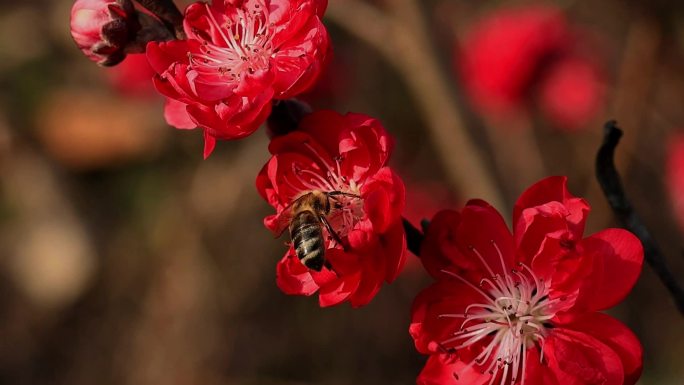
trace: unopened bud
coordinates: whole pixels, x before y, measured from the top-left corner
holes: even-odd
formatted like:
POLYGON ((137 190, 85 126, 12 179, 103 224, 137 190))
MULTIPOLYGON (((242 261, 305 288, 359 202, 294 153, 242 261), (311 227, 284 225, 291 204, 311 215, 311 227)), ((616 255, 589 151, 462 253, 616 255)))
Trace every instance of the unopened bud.
POLYGON ((140 27, 134 6, 131 0, 76 0, 72 8, 70 25, 72 37, 78 46, 89 59, 103 66, 112 66, 122 61, 126 55, 125 49, 128 44, 136 39, 136 35, 140 27))

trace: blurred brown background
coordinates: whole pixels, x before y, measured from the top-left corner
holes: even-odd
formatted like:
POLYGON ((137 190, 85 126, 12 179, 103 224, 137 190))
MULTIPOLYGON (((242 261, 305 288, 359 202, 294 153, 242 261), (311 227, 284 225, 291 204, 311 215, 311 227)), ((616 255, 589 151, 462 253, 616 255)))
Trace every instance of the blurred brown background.
MULTIPOLYGON (((274 240, 261 222, 271 209, 256 193, 254 178, 267 158, 267 139, 263 129, 239 142, 220 142, 211 158, 203 162, 201 133, 175 130, 163 123, 161 99, 147 91, 148 78, 138 76, 144 61, 113 69, 98 68, 83 57, 68 35, 70 0, 0 1, 0 384, 412 384, 425 359, 415 352, 407 331, 411 299, 429 281, 414 256, 396 283, 385 287, 369 305, 359 310, 345 305, 321 310, 315 298, 285 297, 275 285, 275 264, 284 251, 284 239, 274 240)), ((413 17, 397 11, 410 0, 332 0, 326 21, 333 39, 335 55, 320 85, 306 99, 318 108, 363 112, 380 118, 398 140, 392 163, 404 177, 409 191, 407 213, 413 220, 430 216, 440 207, 455 207, 470 197, 450 166, 459 153, 447 159, 434 147, 440 137, 433 123, 452 119, 420 105, 426 88, 414 80, 433 67, 402 68, 400 54, 433 58, 453 99, 449 100, 496 183, 504 214, 524 188, 547 174, 569 175, 571 191, 588 199, 593 208, 587 234, 615 224, 593 178, 592 167, 604 120, 616 117, 626 132, 618 160, 631 198, 684 283, 684 245, 664 179, 665 147, 671 135, 684 127, 684 4, 674 1, 562 1, 542 3, 560 8, 571 24, 588 32, 601 65, 606 92, 596 117, 575 131, 559 130, 533 112, 526 121, 495 122, 475 112, 451 71, 452 51, 473 24, 498 8, 540 3, 454 0, 417 1, 431 45, 424 53, 409 45, 394 55, 358 37, 364 33, 339 20, 361 3, 388 17, 413 17)), ((648 265, 629 299, 611 312, 634 330, 645 346, 645 370, 641 384, 684 384, 684 321, 648 265)))

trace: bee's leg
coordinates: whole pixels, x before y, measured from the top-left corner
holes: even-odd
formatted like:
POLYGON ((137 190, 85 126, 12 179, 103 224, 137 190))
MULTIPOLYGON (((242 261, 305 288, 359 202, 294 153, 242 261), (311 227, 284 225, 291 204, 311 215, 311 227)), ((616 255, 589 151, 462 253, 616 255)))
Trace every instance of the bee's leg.
MULTIPOLYGON (((339 210, 344 208, 343 202, 337 197, 341 196, 345 196, 350 197, 361 199, 361 196, 353 194, 343 192, 339 191, 333 191, 329 193, 328 192, 327 197, 328 201, 333 200, 334 202, 334 208, 339 210)), ((346 204, 349 205, 349 203, 346 204)))
POLYGON ((356 194, 348 193, 340 191, 332 191, 327 193, 327 195, 331 197, 338 196, 344 196, 361 199, 361 196, 356 194))
POLYGON ((338 244, 342 246, 344 251, 347 251, 347 248, 345 244, 344 244, 339 236, 325 217, 326 216, 320 216, 319 219, 325 226, 328 231, 328 232, 333 238, 336 242, 338 244))
POLYGON ((340 209, 344 206, 342 206, 342 202, 337 198, 328 194, 326 197, 329 206, 330 204, 331 199, 334 203, 333 202, 333 207, 336 209, 340 209))

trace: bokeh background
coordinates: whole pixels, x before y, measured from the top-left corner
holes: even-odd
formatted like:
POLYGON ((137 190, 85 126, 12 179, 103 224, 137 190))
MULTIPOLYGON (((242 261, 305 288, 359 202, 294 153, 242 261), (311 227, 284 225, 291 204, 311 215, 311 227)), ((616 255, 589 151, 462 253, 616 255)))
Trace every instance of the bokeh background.
MULTIPOLYGON (((407 332, 411 299, 430 281, 413 255, 402 275, 362 309, 339 306, 320 310, 315 298, 287 297, 275 286, 275 265, 285 251, 284 238, 275 241, 261 223, 271 208, 258 196, 253 180, 268 156, 265 130, 237 142, 220 142, 211 158, 202 161, 202 136, 197 132, 173 130, 163 122, 161 99, 152 91, 144 58, 132 57, 111 70, 97 67, 82 56, 68 35, 70 0, 0 1, 0 384, 411 384, 425 361, 415 352, 407 332)), ((303 98, 317 108, 363 112, 380 118, 398 142, 391 162, 408 183, 407 217, 416 222, 445 207, 455 208, 474 196, 494 200, 507 217, 517 196, 527 186, 546 175, 569 175, 571 191, 587 199, 592 207, 587 234, 615 224, 593 175, 593 158, 601 139, 601 125, 607 119, 616 118, 626 133, 617 158, 630 197, 668 257, 672 269, 684 284, 684 107, 684 4, 676 1, 594 1, 332 0, 325 21, 334 42, 334 56, 318 86, 303 98), (481 191, 459 164, 475 160, 495 184, 495 191, 481 191), (449 142, 455 132, 466 134, 472 143, 449 142), (464 160, 463 147, 479 156, 464 160)), ((684 319, 648 265, 629 299, 610 312, 634 329, 645 346, 645 370, 640 384, 684 384, 684 319)))

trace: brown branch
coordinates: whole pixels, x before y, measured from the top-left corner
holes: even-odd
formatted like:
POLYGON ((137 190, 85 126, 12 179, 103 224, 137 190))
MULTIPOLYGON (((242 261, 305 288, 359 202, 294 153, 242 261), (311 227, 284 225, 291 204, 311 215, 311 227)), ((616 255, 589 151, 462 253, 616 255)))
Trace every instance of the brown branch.
POLYGON ((435 147, 445 168, 451 183, 467 197, 480 197, 486 199, 495 206, 504 209, 504 201, 492 175, 485 165, 484 157, 467 132, 462 115, 458 108, 457 99, 449 85, 450 80, 439 64, 418 5, 415 0, 392 0, 388 7, 393 13, 384 13, 376 8, 357 0, 330 2, 326 15, 337 24, 376 49, 395 67, 406 81, 423 113, 435 147))

